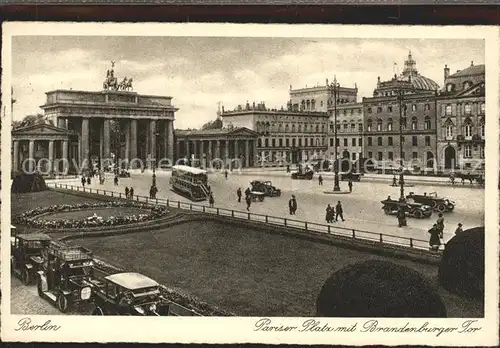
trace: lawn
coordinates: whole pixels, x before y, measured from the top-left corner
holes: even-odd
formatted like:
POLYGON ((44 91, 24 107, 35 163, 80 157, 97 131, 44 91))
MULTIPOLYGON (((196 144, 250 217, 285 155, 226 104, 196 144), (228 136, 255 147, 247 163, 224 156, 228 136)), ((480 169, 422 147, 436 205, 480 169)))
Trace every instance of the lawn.
MULTIPOLYGON (((208 303, 222 307, 242 316, 314 316, 316 297, 323 283, 332 272, 348 264, 369 259, 379 259, 391 261, 413 268, 429 279, 437 288, 437 267, 404 260, 392 259, 306 240, 264 232, 251 228, 233 226, 213 221, 205 221, 179 225, 162 230, 117 236, 74 240, 73 243, 90 248, 95 255, 128 270, 140 272, 166 285, 194 295, 208 303)), ((97 200, 48 191, 34 194, 13 195, 12 213, 17 214, 41 205, 91 203, 97 200)), ((481 317, 483 313, 482 305, 476 301, 468 301, 439 288, 440 294, 446 305, 449 317, 481 317)), ((82 215, 87 216, 90 212, 84 211, 82 215)))

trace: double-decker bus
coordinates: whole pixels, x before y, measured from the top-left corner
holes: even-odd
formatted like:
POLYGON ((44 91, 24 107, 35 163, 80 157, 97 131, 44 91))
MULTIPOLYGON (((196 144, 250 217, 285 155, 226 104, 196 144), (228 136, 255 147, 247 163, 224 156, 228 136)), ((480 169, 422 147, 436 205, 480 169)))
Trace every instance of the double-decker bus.
POLYGON ((176 165, 172 167, 172 173, 170 179, 170 183, 172 186, 173 190, 186 197, 194 201, 199 201, 206 200, 209 195, 207 184, 208 180, 206 171, 201 169, 183 165, 176 165))

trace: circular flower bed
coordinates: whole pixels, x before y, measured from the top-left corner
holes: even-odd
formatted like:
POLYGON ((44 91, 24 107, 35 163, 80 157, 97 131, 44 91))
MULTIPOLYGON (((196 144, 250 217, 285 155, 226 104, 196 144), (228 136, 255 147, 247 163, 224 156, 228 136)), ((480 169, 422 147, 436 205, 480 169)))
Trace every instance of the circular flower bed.
POLYGON ((161 206, 151 206, 147 204, 138 202, 126 202, 119 201, 115 202, 95 203, 87 203, 75 205, 54 205, 42 207, 27 211, 15 217, 12 221, 16 224, 26 225, 31 227, 48 229, 69 228, 79 228, 123 225, 140 222, 148 221, 164 217, 169 213, 167 207, 161 206), (125 216, 112 216, 105 218, 91 218, 73 219, 49 220, 40 218, 40 215, 55 213, 103 208, 115 208, 118 207, 131 207, 143 209, 150 212, 143 214, 136 214, 125 216))

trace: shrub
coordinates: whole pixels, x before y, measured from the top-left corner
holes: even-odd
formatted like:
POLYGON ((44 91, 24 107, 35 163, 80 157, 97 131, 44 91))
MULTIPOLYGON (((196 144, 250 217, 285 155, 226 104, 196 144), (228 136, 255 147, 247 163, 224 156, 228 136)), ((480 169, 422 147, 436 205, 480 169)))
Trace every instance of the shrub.
POLYGON ((47 190, 48 188, 46 185, 45 181, 41 174, 37 173, 32 174, 24 173, 19 173, 14 177, 11 188, 11 193, 20 193, 37 192, 47 190))
POLYGON ((443 253, 439 270, 439 282, 441 286, 449 291, 459 295, 483 300, 484 296, 484 279, 485 257, 484 251, 485 243, 485 238, 484 227, 477 227, 466 230, 450 239, 447 243, 443 253))
POLYGON ((332 317, 446 317, 446 308, 439 295, 419 273, 409 268, 385 261, 371 260, 347 266, 333 273, 325 282, 317 298, 317 316, 332 317))

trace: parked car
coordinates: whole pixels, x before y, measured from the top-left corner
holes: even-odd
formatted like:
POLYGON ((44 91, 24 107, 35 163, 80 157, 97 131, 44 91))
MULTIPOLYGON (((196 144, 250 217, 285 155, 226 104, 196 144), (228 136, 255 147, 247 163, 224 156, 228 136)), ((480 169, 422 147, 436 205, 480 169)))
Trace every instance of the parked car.
POLYGON ((291 174, 291 178, 293 179, 306 180, 312 180, 314 173, 313 169, 309 168, 310 167, 306 165, 305 167, 300 165, 298 167, 298 171, 291 174))
POLYGON ((251 190, 254 192, 261 192, 270 197, 277 197, 281 196, 281 190, 276 188, 272 185, 271 181, 261 181, 255 180, 250 183, 252 188, 251 190))
POLYGON ((92 301, 92 289, 95 285, 93 282, 93 265, 92 252, 84 247, 72 246, 67 246, 61 243, 51 243, 47 249, 44 259, 43 269, 38 271, 39 277, 37 287, 38 295, 54 303, 61 312, 65 313, 71 308, 79 304, 92 301))
POLYGON ((51 242, 51 238, 45 234, 18 234, 18 235, 11 237, 11 269, 12 273, 20 278, 25 285, 29 285, 32 280, 36 277, 36 272, 41 268, 43 261, 42 253, 51 242))
POLYGON ((118 176, 121 178, 129 178, 130 176, 130 172, 127 171, 122 169, 119 173, 118 176))
POLYGON ((92 315, 121 315, 144 316, 159 316, 168 315, 169 311, 169 301, 161 296, 160 285, 155 281, 139 273, 128 272, 114 274, 104 277, 102 284, 97 289, 95 299, 95 308, 92 315))
POLYGON ((436 192, 432 192, 428 194, 424 192, 424 195, 417 195, 413 193, 415 192, 410 192, 406 199, 413 199, 415 202, 430 206, 435 210, 441 213, 448 211, 453 211, 455 206, 455 202, 449 199, 443 197, 439 197, 436 192))
MULTIPOLYGON (((430 217, 432 214, 432 207, 411 201, 407 201, 405 205, 405 212, 407 216, 418 218, 430 217)), ((393 215, 397 214, 400 204, 397 200, 387 199, 381 202, 383 205, 382 209, 383 209, 385 214, 389 215, 393 215)))

